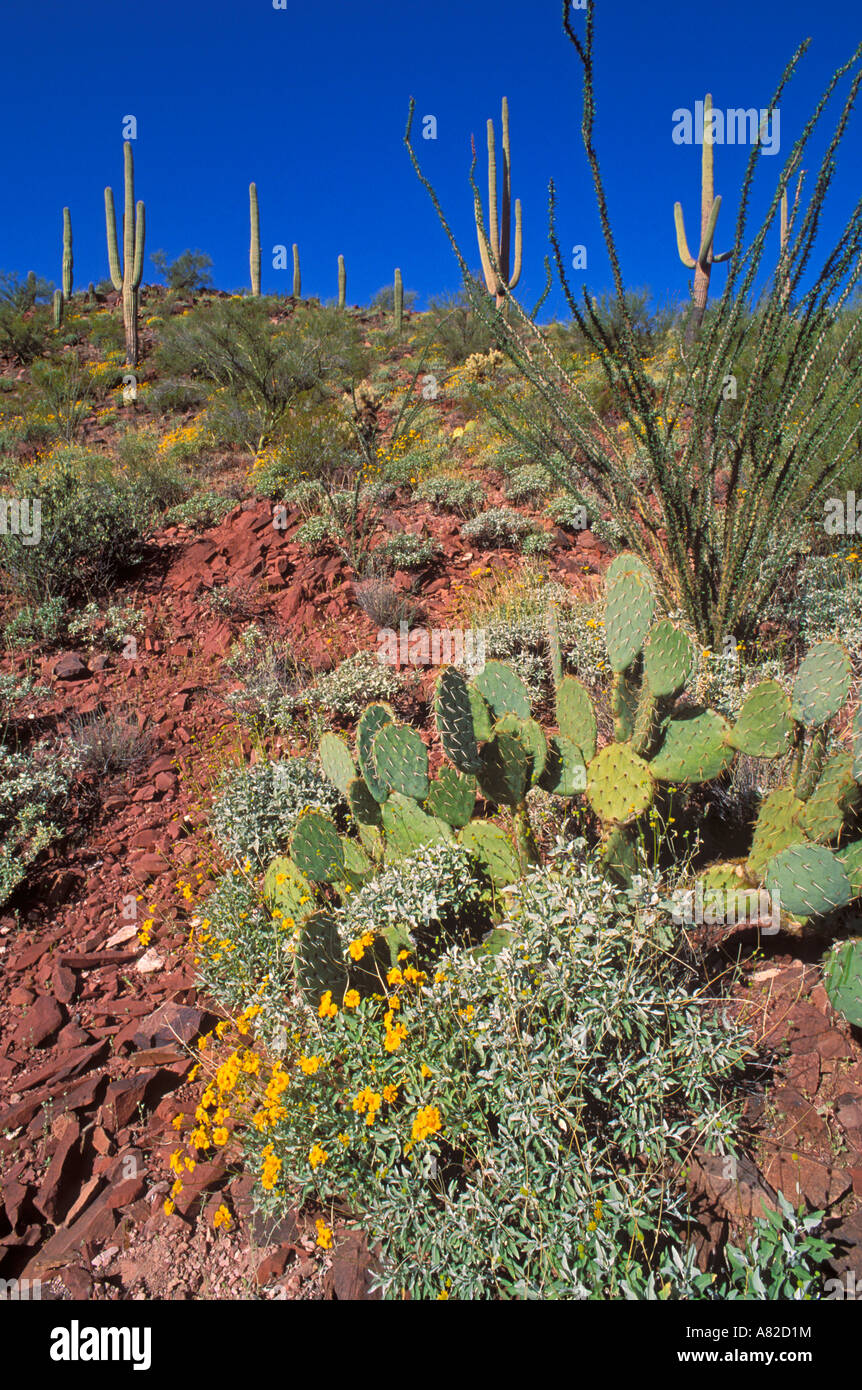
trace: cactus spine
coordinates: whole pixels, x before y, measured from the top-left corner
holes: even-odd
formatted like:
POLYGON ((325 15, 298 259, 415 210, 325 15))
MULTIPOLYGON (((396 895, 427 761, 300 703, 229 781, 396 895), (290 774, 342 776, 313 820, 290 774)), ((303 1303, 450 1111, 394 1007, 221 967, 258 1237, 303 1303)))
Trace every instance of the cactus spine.
POLYGON ((260 297, 261 291, 261 257, 259 211, 256 183, 252 182, 249 186, 251 239, 250 244, 250 273, 252 292, 253 297, 260 297))
POLYGON ((73 286, 73 264, 72 229, 70 209, 66 206, 63 210, 63 250, 62 273, 62 293, 66 301, 71 298, 73 286))
POLYGON ((131 143, 127 140, 124 144, 125 187, 125 206, 123 224, 123 265, 121 270, 120 263, 113 193, 110 187, 105 188, 105 201, 108 254, 112 282, 115 289, 122 292, 123 315, 125 332, 127 365, 136 366, 138 358, 138 292, 141 282, 144 258, 145 226, 145 207, 143 201, 134 202, 134 169, 131 143))
POLYGON ((696 258, 691 255, 686 236, 682 206, 678 201, 675 205, 674 210, 678 252, 681 260, 686 267, 695 270, 693 291, 694 311, 687 328, 687 339, 691 341, 703 319, 707 304, 712 264, 730 260, 731 252, 715 253, 713 245, 717 220, 721 205, 721 197, 714 196, 714 134, 712 118, 712 97, 707 93, 704 103, 704 123, 702 149, 702 194, 700 247, 696 258))
POLYGON ((504 285, 510 290, 516 286, 520 278, 522 262, 522 220, 520 199, 515 202, 515 232, 514 267, 510 276, 511 208, 511 170, 508 105, 507 98, 503 96, 501 117, 503 154, 502 191, 499 221, 498 216, 496 155, 493 120, 489 118, 487 124, 489 215, 487 243, 483 235, 481 209, 477 201, 475 212, 478 239, 483 271, 488 292, 494 295, 498 309, 505 301, 504 285))
POLYGON ((297 299, 301 298, 301 280, 299 251, 298 244, 293 244, 293 297, 297 299))
POLYGON ((346 270, 344 256, 339 254, 338 261, 338 309, 344 309, 346 301, 346 270))
POLYGON ((403 282, 400 268, 396 268, 394 278, 394 304, 395 326, 396 332, 400 334, 402 329, 403 317, 403 282))

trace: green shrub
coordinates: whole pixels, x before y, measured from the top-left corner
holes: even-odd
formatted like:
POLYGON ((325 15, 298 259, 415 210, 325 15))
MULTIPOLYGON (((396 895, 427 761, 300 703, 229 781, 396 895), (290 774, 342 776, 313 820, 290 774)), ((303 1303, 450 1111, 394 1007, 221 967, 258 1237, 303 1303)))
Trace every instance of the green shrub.
POLYGON ((461 527, 461 535, 471 542, 488 547, 500 546, 517 547, 527 535, 536 531, 535 524, 515 510, 503 506, 484 511, 461 527))
POLYGON ((236 499, 217 492, 204 492, 195 494, 190 498, 171 507, 166 511, 162 519, 164 526, 185 526, 198 530, 205 530, 218 525, 237 505, 236 499))
POLYGON ((548 488, 548 476, 546 470, 535 464, 520 464, 508 474, 505 485, 506 496, 516 505, 530 503, 546 495, 548 488))
POLYGON ((551 499, 546 508, 546 512, 550 519, 558 525, 579 531, 585 529, 588 521, 586 510, 572 498, 567 496, 562 496, 551 499))
POLYGON ((67 613, 67 603, 64 597, 57 595, 35 606, 25 606, 4 626, 4 639, 10 647, 22 647, 38 642, 51 643, 57 641, 64 629, 67 613))
POLYGON ((423 480, 417 490, 417 496, 430 503, 439 511, 451 512, 466 518, 472 517, 480 510, 484 496, 484 489, 478 481, 459 477, 443 475, 434 475, 423 480))
POLYGON ((392 535, 379 544, 373 552, 373 564, 382 572, 393 572, 400 569, 404 570, 419 569, 433 562, 439 554, 439 546, 431 539, 421 537, 405 532, 400 532, 392 535))
POLYGON ((4 904, 15 889, 25 880, 28 867, 47 846, 63 834, 63 830, 57 818, 67 798, 72 775, 79 762, 74 750, 62 749, 44 741, 22 752, 0 745, 0 905, 4 904))
POLYGON ((346 718, 358 718, 370 701, 391 699, 402 690, 402 683, 389 666, 379 661, 375 653, 361 651, 341 662, 335 671, 318 678, 308 695, 315 705, 346 718))
POLYGON ((0 567, 6 571, 16 591, 39 600, 59 594, 69 598, 103 591, 140 559, 149 513, 145 498, 128 481, 104 476, 84 477, 69 464, 60 462, 48 478, 27 489, 30 495, 41 498, 41 541, 36 545, 24 545, 22 537, 10 534, 0 535, 0 567))
POLYGON ((314 553, 318 553, 332 538, 332 523, 322 516, 312 516, 299 526, 293 538, 295 542, 308 548, 314 553))
POLYGON ((257 460, 252 476, 254 488, 258 494, 274 498, 283 496, 286 489, 304 481, 340 479, 355 469, 358 458, 349 426, 335 403, 320 405, 305 403, 292 411, 282 424, 277 442, 257 460))
POLYGON ((552 549, 553 543, 551 536, 547 532, 537 530, 526 535, 521 544, 521 551, 526 556, 538 557, 548 555, 552 549))
POLYGON ((346 950, 351 942, 369 932, 379 933, 386 929, 394 929, 410 952, 418 952, 420 961, 436 960, 446 945, 459 941, 464 945, 479 939, 491 926, 488 881, 471 852, 457 844, 443 844, 420 850, 384 870, 349 897, 347 905, 339 920, 339 930, 346 950))
POLYGON ((715 1147, 733 1127, 725 1089, 746 1056, 742 1032, 719 1007, 704 1008, 694 971, 653 943, 654 907, 630 894, 608 894, 605 880, 577 843, 517 887, 497 954, 453 947, 441 958, 433 978, 404 964, 389 977, 400 1007, 383 998, 335 1001, 335 1018, 296 1015, 307 1067, 289 1066, 272 1123, 247 1137, 254 1169, 265 1174, 259 1200, 273 1214, 297 1194, 348 1203, 381 1251, 380 1288, 392 1298, 632 1298, 693 1294, 699 1285, 693 1250, 682 1250, 687 1214, 684 1195, 671 1186, 667 1174, 686 1159, 693 1138, 715 1147))
POLYGON ((290 833, 301 811, 312 807, 332 816, 341 815, 346 808, 342 796, 323 774, 305 759, 290 758, 277 762, 268 761, 227 773, 219 787, 210 818, 214 838, 227 857, 240 864, 248 860, 257 865, 264 864, 283 851, 290 833))

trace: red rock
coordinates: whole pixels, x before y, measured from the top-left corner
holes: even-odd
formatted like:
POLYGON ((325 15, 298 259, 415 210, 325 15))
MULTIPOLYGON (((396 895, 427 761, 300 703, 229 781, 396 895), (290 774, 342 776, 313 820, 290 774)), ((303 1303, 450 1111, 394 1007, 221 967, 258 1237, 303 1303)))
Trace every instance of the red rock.
POLYGON ((209 1026, 213 1019, 213 1015, 202 1010, 172 1003, 165 1003, 138 1023, 130 1038, 137 1048, 149 1048, 189 1043, 209 1026))
POLYGON ((73 1199, 70 1189, 81 1161, 80 1136, 80 1124, 70 1116, 65 1116, 67 1121, 59 1144, 54 1153, 37 1195, 34 1199, 34 1206, 54 1225, 58 1225, 62 1213, 69 1208, 73 1199))
POLYGON ((265 1286, 284 1274, 287 1264, 297 1254, 297 1247, 286 1245, 278 1248, 263 1259, 257 1268, 256 1279, 259 1286, 265 1286))
POLYGON ((140 883, 144 883, 156 878, 166 871, 168 864, 158 856, 150 853, 143 853, 131 865, 131 871, 134 878, 140 883))
POLYGON ((13 989, 8 996, 8 1004, 14 1009, 25 1008, 32 1004, 36 997, 35 992, 20 986, 13 989))
POLYGON ((85 678, 90 674, 86 665, 76 653, 63 653, 53 665, 52 672, 56 679, 65 680, 77 680, 85 678))
POLYGON ((65 1021, 65 1012, 52 996, 40 995, 28 1009, 23 1019, 13 1035, 15 1041, 23 1046, 36 1047, 44 1044, 58 1031, 65 1021))

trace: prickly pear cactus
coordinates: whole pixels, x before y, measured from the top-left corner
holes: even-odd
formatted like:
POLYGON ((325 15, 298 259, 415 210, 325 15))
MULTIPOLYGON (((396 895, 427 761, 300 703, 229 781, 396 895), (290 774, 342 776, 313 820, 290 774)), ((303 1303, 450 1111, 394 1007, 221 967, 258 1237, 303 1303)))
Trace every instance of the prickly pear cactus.
POLYGON ((832 1006, 846 1017, 855 1028, 862 1028, 862 939, 846 940, 832 947, 824 958, 823 966, 824 984, 832 1006))

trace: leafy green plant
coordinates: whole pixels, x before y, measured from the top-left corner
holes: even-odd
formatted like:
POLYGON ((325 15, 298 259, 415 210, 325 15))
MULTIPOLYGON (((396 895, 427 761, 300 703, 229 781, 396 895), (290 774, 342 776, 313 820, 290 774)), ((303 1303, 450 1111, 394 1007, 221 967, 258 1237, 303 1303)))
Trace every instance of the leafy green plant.
POLYGON ((291 758, 275 762, 266 761, 241 769, 227 772, 220 783, 210 816, 212 833, 223 852, 238 865, 249 860, 259 866, 282 850, 301 812, 313 808, 336 818, 346 810, 344 799, 326 776, 302 758, 291 758))
POLYGON ((439 546, 433 539, 414 535, 407 532, 399 532, 388 537, 377 545, 372 553, 374 566, 381 571, 391 573, 397 570, 412 570, 422 568, 432 563, 440 554, 439 546))
POLYGON ((526 536, 537 531, 534 523, 512 508, 498 507, 484 511, 462 525, 461 534, 465 539, 479 545, 490 547, 500 546, 517 547, 521 544, 526 536))
POLYGON ((422 480, 417 490, 417 496, 423 500, 428 501, 438 511, 451 512, 468 519, 480 511, 484 494, 484 490, 479 482, 466 478, 441 474, 435 474, 422 480))

